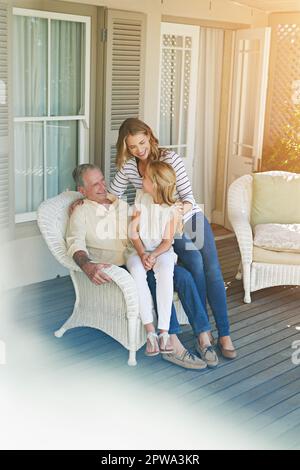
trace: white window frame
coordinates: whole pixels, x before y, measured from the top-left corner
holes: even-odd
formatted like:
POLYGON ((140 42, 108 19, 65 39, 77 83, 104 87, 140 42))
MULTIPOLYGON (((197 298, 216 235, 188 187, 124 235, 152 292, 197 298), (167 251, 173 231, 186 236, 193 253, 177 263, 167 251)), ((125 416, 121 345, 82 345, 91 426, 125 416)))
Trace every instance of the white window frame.
MULTIPOLYGON (((45 11, 17 8, 13 8, 13 15, 35 17, 48 19, 48 91, 47 116, 21 117, 16 117, 13 119, 14 123, 21 122, 42 122, 44 127, 44 134, 45 134, 47 122, 56 121, 67 121, 74 120, 79 121, 79 164, 89 162, 89 139, 90 117, 90 66, 91 44, 91 18, 89 17, 45 11), (85 81, 84 114, 80 115, 64 116, 50 116, 50 88, 49 86, 51 74, 51 63, 50 59, 51 43, 51 31, 50 24, 51 20, 58 20, 84 23, 86 28, 85 41, 85 81)), ((37 212, 26 212, 28 213, 15 214, 15 222, 18 223, 33 221, 37 219, 37 212)), ((47 194, 47 175, 44 170, 44 201, 47 194)), ((44 169, 46 162, 46 147, 44 138, 44 169)))

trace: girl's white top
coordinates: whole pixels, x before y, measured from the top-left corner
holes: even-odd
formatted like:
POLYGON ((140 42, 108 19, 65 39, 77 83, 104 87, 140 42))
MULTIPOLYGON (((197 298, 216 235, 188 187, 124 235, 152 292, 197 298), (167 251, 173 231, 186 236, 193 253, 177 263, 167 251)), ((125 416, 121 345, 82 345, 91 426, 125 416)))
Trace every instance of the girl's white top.
MULTIPOLYGON (((154 203, 152 196, 142 190, 137 190, 137 192, 134 206, 136 210, 140 212, 139 228, 138 229, 140 238, 145 248, 145 250, 151 252, 160 245, 161 241, 162 242, 166 227, 168 223, 174 216, 176 209, 175 205, 169 206, 166 204, 162 204, 162 205, 154 203)), ((135 248, 129 250, 131 253, 135 252, 135 248)), ((171 248, 172 252, 173 248, 171 248)))

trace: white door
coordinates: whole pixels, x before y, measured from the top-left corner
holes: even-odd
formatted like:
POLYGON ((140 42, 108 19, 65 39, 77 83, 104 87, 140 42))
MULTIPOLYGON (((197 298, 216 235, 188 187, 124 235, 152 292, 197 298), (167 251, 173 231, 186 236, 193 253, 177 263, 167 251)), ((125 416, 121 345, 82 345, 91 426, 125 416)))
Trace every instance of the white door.
MULTIPOLYGON (((268 79, 268 71, 270 44, 271 28, 262 28, 258 29, 241 30, 236 33, 233 77, 232 98, 228 152, 227 189, 234 180, 242 175, 251 173, 259 169, 262 151, 264 127, 265 108, 268 79)), ((228 220, 226 220, 226 226, 228 226, 228 220)))
POLYGON ((161 48, 160 79, 159 124, 159 143, 161 147, 166 147, 172 149, 182 157, 184 162, 187 173, 192 182, 192 170, 194 154, 196 102, 195 98, 197 93, 198 50, 199 44, 199 27, 187 25, 170 23, 162 23, 161 28, 161 48))

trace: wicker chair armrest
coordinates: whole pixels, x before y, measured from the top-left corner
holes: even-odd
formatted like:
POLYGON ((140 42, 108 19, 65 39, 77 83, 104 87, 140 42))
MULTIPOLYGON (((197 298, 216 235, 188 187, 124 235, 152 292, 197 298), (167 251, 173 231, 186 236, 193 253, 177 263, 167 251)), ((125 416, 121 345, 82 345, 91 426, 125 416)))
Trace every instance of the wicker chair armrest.
POLYGON ((137 288, 134 280, 130 274, 126 270, 115 265, 111 265, 111 266, 103 269, 103 270, 121 290, 124 296, 125 302, 127 306, 127 317, 130 318, 139 316, 139 308, 137 288))
POLYGON ((251 263, 253 259, 253 234, 250 222, 252 191, 252 175, 246 175, 233 182, 228 191, 228 216, 231 224, 236 235, 240 250, 243 263, 251 263))
POLYGON ((67 215, 69 205, 76 200, 80 198, 80 193, 73 191, 67 191, 53 198, 44 201, 39 207, 37 211, 37 224, 50 251, 57 260, 67 269, 75 271, 81 271, 72 258, 67 255, 67 249, 61 230, 62 223, 67 221, 68 216, 67 215), (59 217, 63 216, 64 221, 59 217))

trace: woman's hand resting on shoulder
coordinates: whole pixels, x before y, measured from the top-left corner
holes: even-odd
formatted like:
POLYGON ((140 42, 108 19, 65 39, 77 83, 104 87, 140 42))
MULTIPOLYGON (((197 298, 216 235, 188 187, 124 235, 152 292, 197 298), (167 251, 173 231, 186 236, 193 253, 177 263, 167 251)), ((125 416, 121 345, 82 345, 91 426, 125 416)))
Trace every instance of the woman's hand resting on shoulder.
POLYGON ((80 198, 76 200, 70 205, 68 210, 69 216, 71 216, 76 207, 83 204, 84 198, 80 198))
POLYGON ((178 216, 183 216, 184 210, 184 205, 182 201, 178 200, 179 201, 175 202, 175 207, 178 214, 178 216))

